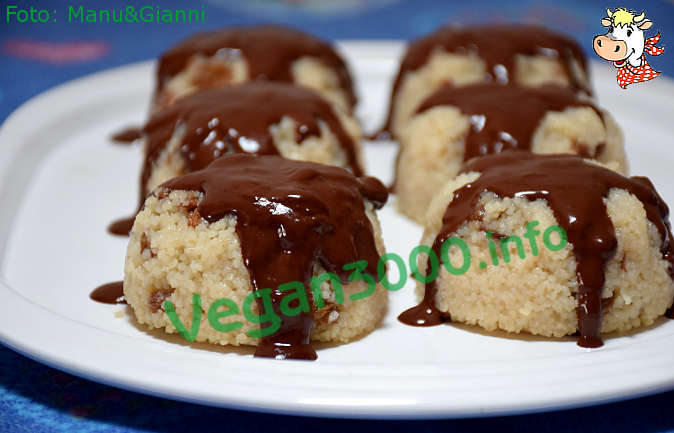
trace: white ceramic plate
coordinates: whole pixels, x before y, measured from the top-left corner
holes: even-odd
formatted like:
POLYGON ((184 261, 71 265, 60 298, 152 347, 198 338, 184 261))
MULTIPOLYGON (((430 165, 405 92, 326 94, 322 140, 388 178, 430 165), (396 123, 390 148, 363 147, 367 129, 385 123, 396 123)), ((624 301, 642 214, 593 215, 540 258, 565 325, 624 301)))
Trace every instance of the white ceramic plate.
MULTIPOLYGON (((318 362, 284 362, 252 358, 250 350, 221 348, 203 344, 187 344, 179 337, 169 337, 136 325, 127 307, 98 304, 87 298, 92 289, 102 283, 121 279, 127 239, 106 234, 106 223, 133 210, 140 159, 139 148, 110 144, 108 136, 121 127, 139 123, 145 116, 152 84, 152 63, 145 62, 100 73, 62 85, 28 102, 10 116, 0 131, 0 168, 2 205, 0 209, 0 337, 4 344, 39 361, 86 378, 150 394, 214 405, 285 413, 353 417, 457 417, 520 413, 616 400, 671 389, 674 383, 674 321, 663 320, 647 330, 607 339, 604 348, 590 351, 579 348, 573 339, 553 340, 503 334, 487 334, 475 328, 451 324, 429 328, 413 328, 397 323, 396 315, 414 302, 411 284, 392 294, 390 312, 379 329, 354 343, 320 348, 318 362), (124 317, 115 317, 117 311, 126 311, 124 317)), ((598 64, 592 66, 599 98, 624 128, 633 173, 648 175, 668 202, 674 204, 674 187, 669 181, 674 163, 671 116, 674 111, 674 84, 665 78, 619 90, 611 66, 598 64)), ((361 97, 360 114, 367 128, 373 130, 384 117, 390 80, 402 48, 400 43, 343 43, 341 47, 356 74, 361 97)), ((391 203, 380 213, 388 250, 406 257, 420 238, 421 229, 396 214, 391 203)), ((377 143, 366 148, 370 172, 388 181, 391 177, 395 146, 377 143)))

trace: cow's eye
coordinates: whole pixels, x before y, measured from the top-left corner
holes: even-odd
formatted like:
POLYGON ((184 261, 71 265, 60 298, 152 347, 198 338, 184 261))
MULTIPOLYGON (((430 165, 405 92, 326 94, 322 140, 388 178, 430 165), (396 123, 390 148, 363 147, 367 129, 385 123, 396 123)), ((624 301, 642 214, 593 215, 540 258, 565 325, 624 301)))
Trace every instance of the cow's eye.
POLYGON ((627 36, 630 37, 632 33, 632 32, 631 30, 627 30, 627 36))

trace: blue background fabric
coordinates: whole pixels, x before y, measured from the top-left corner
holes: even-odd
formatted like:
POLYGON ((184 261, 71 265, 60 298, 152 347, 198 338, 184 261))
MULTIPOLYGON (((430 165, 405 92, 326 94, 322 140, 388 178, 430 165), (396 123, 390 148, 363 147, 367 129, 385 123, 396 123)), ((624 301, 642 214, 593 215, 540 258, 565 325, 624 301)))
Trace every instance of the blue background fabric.
MULTIPOLYGON (((586 1, 495 1, 453 2, 425 0, 222 0, 137 2, 133 1, 35 2, 31 5, 52 11, 53 21, 37 24, 6 22, 6 6, 30 7, 30 2, 2 2, 0 13, 0 122, 28 99, 56 85, 93 72, 154 57, 173 43, 196 31, 234 25, 273 22, 290 25, 328 39, 408 39, 418 37, 445 23, 525 22, 540 24, 575 36, 591 57, 591 37, 604 31, 599 22, 607 8, 624 7, 645 11, 663 37, 660 44, 668 47, 662 56, 648 58, 652 66, 670 77, 674 74, 674 56, 670 40, 674 41, 674 0, 628 1, 623 3, 586 1), (113 8, 150 5, 165 8, 204 8, 207 22, 198 24, 136 23, 87 24, 66 21, 68 5, 92 8, 113 8)), ((0 432, 73 431, 104 432, 207 431, 271 431, 280 432, 318 431, 323 432, 363 431, 374 432, 395 431, 420 433, 429 431, 526 432, 674 432, 674 392, 594 407, 529 415, 480 419, 420 421, 376 421, 325 419, 265 414, 207 407, 147 396, 91 382, 42 365, 0 346, 0 432)))

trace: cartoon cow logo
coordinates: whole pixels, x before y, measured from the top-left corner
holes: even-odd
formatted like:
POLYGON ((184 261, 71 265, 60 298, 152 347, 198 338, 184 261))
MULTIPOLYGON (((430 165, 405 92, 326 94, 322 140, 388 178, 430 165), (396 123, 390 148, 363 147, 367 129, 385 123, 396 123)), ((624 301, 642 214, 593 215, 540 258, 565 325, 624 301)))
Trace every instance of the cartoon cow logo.
POLYGON ((646 59, 645 53, 656 56, 664 53, 664 47, 655 47, 660 39, 660 33, 648 39, 644 39, 644 31, 652 27, 652 21, 646 19, 644 11, 639 15, 632 11, 623 8, 619 8, 612 12, 607 8, 607 17, 601 19, 602 26, 609 28, 606 34, 596 36, 593 41, 593 48, 597 55, 604 59, 612 62, 617 69, 617 84, 624 89, 631 84, 651 80, 661 73, 653 70, 646 59))

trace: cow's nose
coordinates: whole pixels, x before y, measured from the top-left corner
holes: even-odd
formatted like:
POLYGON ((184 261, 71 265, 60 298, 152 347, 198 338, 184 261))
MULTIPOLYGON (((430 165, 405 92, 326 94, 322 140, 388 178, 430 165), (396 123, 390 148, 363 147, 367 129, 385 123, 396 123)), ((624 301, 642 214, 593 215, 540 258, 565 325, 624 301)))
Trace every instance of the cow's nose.
POLYGON ((627 46, 624 40, 613 40, 606 35, 599 35, 594 38, 593 47, 596 54, 606 60, 613 61, 619 61, 625 59, 627 56, 627 46))

